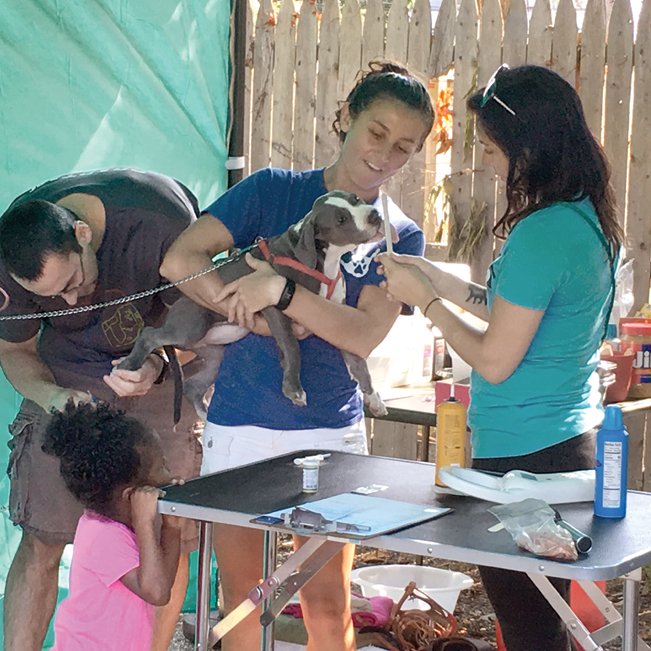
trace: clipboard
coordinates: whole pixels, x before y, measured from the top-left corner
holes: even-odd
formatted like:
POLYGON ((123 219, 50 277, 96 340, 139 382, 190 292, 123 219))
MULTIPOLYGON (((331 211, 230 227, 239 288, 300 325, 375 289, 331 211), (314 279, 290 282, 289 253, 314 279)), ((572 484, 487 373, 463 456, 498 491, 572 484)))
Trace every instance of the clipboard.
MULTIPOLYGON (((323 533, 346 537, 357 540, 370 538, 402 529, 419 523, 437 518, 452 512, 452 508, 413 504, 385 498, 354 493, 344 493, 319 500, 285 508, 252 519, 251 523, 269 524, 297 533, 323 533), (320 530, 309 524, 303 527, 291 525, 292 513, 296 510, 322 517, 323 521, 331 523, 327 529, 320 530)), ((306 519, 306 523, 310 520, 314 521, 314 517, 306 519)))

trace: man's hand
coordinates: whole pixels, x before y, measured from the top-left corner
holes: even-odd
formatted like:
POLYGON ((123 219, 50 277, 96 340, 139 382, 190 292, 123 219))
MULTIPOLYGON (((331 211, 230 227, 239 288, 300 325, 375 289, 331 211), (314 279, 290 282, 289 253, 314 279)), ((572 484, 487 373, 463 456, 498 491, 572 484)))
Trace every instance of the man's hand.
MULTIPOLYGON (((103 376, 103 378, 107 385, 120 397, 131 397, 145 395, 151 388, 160 375, 163 365, 163 360, 156 355, 150 355, 145 361, 142 367, 135 371, 113 368, 110 375, 103 376)), ((114 368, 121 362, 123 358, 112 361, 114 368)))
POLYGON ((92 402, 94 398, 91 393, 87 392, 64 388, 57 385, 52 385, 52 391, 46 405, 42 405, 47 413, 53 410, 62 411, 66 403, 70 400, 72 400, 76 406, 81 403, 92 402))

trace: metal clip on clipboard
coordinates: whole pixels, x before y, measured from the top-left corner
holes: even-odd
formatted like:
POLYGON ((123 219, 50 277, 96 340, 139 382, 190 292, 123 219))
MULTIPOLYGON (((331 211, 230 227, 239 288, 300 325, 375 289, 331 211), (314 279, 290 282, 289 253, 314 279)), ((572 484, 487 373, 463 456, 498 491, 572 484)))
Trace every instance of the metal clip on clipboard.
POLYGON ((290 513, 283 513, 283 521, 285 525, 299 534, 302 532, 309 533, 357 533, 370 531, 371 527, 338 521, 328 520, 324 518, 322 514, 299 507, 295 507, 290 513))

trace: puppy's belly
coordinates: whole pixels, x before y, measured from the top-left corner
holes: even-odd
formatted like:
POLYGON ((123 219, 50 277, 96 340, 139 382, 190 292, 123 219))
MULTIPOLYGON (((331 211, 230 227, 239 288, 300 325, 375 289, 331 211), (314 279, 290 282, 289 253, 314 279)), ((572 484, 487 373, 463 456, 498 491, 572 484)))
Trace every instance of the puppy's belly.
POLYGON ((212 326, 207 333, 195 346, 212 345, 222 345, 232 343, 241 339, 251 332, 249 329, 238 326, 234 324, 225 323, 212 326))

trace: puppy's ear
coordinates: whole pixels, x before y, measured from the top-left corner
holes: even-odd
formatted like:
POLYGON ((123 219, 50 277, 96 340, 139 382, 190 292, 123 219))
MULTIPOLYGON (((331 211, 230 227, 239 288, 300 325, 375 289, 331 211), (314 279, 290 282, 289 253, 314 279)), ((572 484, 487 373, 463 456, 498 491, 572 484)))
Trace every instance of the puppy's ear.
POLYGON ((314 217, 313 212, 309 212, 302 221, 298 241, 294 252, 296 259, 305 265, 308 269, 315 269, 317 262, 317 255, 315 239, 315 234, 314 217))

